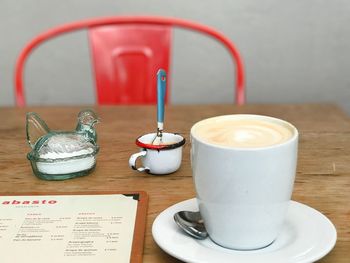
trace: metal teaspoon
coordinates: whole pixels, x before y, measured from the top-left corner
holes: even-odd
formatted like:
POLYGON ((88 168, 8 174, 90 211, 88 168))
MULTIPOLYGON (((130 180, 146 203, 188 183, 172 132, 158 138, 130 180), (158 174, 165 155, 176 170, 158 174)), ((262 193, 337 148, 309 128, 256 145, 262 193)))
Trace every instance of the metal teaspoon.
POLYGON ((178 226, 184 231, 191 236, 197 239, 204 239, 209 236, 208 235, 204 225, 203 220, 201 217, 200 212, 182 211, 178 212, 174 214, 174 219, 178 226))

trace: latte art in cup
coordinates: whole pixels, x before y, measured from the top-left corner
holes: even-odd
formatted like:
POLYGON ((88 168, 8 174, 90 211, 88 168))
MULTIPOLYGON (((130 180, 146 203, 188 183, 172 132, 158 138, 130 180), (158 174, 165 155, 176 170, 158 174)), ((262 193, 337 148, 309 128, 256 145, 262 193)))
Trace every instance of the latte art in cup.
POLYGON ((220 146, 243 148, 253 148, 266 147, 283 143, 289 140, 294 134, 288 125, 284 125, 280 122, 275 122, 273 118, 269 119, 260 119, 257 117, 242 117, 242 115, 233 115, 231 116, 224 116, 207 119, 196 124, 193 130, 193 133, 196 137, 204 142, 220 146))

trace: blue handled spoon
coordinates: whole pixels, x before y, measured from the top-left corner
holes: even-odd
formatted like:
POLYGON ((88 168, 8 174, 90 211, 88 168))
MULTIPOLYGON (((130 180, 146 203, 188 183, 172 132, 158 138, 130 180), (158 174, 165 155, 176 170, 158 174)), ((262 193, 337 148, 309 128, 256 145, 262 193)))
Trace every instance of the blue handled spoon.
POLYGON ((157 134, 155 138, 151 144, 158 145, 162 144, 162 135, 164 127, 164 106, 165 102, 166 86, 166 74, 165 70, 161 69, 157 72, 157 134))

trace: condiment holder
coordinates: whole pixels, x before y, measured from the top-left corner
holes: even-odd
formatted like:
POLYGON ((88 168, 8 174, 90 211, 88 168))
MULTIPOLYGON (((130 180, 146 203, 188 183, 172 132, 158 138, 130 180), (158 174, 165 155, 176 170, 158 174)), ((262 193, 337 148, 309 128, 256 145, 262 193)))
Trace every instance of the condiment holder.
POLYGON ((182 149, 185 142, 185 138, 178 134, 170 133, 162 133, 162 145, 155 145, 152 143, 156 135, 155 133, 150 133, 141 136, 136 139, 136 144, 140 149, 140 151, 131 155, 129 159, 129 166, 133 169, 139 172, 144 172, 157 175, 164 175, 172 173, 178 170, 180 167, 182 159, 182 149), (136 163, 138 158, 141 158, 142 166, 137 167, 136 163))
POLYGON ((88 174, 95 168, 96 162, 96 156, 99 150, 97 143, 97 135, 94 126, 98 121, 96 113, 91 110, 84 110, 79 112, 78 117, 78 122, 75 130, 71 131, 54 131, 50 130, 44 121, 36 113, 32 112, 27 113, 26 120, 26 126, 27 140, 32 150, 28 153, 27 157, 31 164, 34 174, 38 177, 45 180, 63 180, 83 176, 88 174))
POLYGON ((180 167, 182 159, 182 150, 185 140, 180 134, 164 132, 164 119, 166 88, 166 71, 160 68, 157 73, 157 132, 145 134, 136 139, 136 145, 140 148, 139 152, 131 155, 129 159, 129 165, 131 168, 140 172, 144 172, 157 175, 163 175, 172 173, 178 170, 180 167), (137 160, 141 158, 142 166, 137 167, 137 160))

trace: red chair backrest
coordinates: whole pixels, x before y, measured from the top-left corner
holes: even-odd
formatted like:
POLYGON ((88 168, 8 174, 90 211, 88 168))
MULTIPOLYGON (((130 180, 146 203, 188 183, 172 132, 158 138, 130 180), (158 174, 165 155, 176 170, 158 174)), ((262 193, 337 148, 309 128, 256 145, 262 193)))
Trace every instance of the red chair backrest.
POLYGON ((223 44, 229 51, 235 64, 235 102, 240 105, 245 103, 244 74, 243 64, 240 54, 232 42, 221 33, 207 26, 185 20, 173 18, 141 16, 134 17, 124 16, 122 17, 111 17, 85 20, 67 24, 49 30, 39 35, 27 44, 20 54, 15 67, 15 94, 17 106, 25 106, 25 97, 23 87, 23 79, 25 63, 32 50, 45 41, 64 33, 84 29, 88 29, 97 93, 97 103, 101 105, 106 104, 151 104, 156 103, 156 73, 158 69, 163 68, 168 72, 168 84, 170 79, 169 66, 172 35, 172 26, 201 32, 214 38, 223 44))
POLYGON ((156 76, 158 69, 163 68, 167 73, 169 66, 169 48, 171 44, 171 28, 167 26, 147 25, 110 25, 112 26, 95 27, 89 30, 89 34, 94 68, 97 93, 97 100, 99 104, 152 104, 156 103, 156 76))

